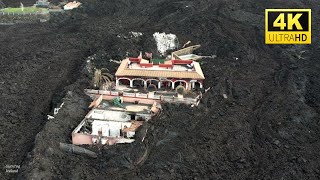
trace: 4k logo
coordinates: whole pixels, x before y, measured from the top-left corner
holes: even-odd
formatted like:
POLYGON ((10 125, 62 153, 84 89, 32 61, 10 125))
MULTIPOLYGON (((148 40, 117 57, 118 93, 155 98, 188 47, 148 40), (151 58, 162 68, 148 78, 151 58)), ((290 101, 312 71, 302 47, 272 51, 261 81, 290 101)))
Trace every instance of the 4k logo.
POLYGON ((266 9, 265 14, 265 29, 266 33, 265 36, 265 40, 266 44, 311 44, 311 9, 266 9))

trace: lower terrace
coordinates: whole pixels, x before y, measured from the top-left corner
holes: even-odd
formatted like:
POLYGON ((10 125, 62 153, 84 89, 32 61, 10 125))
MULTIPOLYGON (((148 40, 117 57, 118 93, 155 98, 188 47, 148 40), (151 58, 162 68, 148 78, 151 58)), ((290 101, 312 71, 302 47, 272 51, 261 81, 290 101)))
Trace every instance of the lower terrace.
POLYGON ((118 105, 114 104, 112 99, 104 99, 102 94, 91 103, 90 107, 92 106, 93 108, 85 117, 72 133, 72 140, 73 144, 106 144, 111 145, 117 143, 129 143, 133 142, 135 137, 135 133, 138 129, 144 122, 149 120, 160 111, 161 105, 154 101, 153 102, 149 101, 145 104, 138 102, 139 101, 129 102, 125 101, 118 105))

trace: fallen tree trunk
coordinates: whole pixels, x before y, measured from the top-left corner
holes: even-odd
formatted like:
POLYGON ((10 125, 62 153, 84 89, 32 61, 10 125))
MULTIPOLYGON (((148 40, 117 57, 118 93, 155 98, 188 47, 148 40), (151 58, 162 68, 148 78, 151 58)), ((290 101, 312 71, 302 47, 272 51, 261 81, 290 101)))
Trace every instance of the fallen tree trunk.
POLYGON ((60 149, 65 151, 68 152, 69 152, 82 155, 83 154, 93 158, 97 158, 97 154, 94 152, 78 146, 71 144, 61 143, 60 141, 60 149))

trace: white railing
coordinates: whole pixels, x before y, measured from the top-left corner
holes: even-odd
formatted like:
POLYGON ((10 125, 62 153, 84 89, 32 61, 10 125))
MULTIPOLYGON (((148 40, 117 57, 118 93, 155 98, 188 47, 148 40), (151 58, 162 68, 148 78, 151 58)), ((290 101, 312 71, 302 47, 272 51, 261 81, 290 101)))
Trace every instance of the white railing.
POLYGON ((120 95, 119 94, 119 92, 111 91, 111 95, 116 96, 120 95))
POLYGON ((110 95, 110 91, 103 90, 99 90, 99 92, 97 93, 105 95, 110 95))
POLYGON ((148 94, 138 93, 137 92, 135 96, 141 98, 148 98, 148 94))
POLYGON ((150 95, 145 93, 130 93, 126 92, 120 93, 116 91, 97 90, 89 89, 85 89, 84 92, 89 95, 102 95, 119 96, 128 97, 139 98, 148 99, 165 101, 170 102, 185 102, 191 104, 193 104, 197 106, 199 104, 200 100, 202 97, 202 95, 198 95, 196 98, 192 99, 181 98, 175 97, 171 97, 159 95, 153 95, 155 94, 150 95))
POLYGON ((142 93, 133 93, 123 92, 121 95, 119 92, 115 91, 100 90, 86 89, 83 91, 87 94, 105 95, 118 96, 120 95, 126 97, 135 97, 139 98, 154 99, 160 99, 161 97, 161 95, 157 95, 149 96, 148 94, 142 93))
POLYGON ((131 93, 123 92, 123 96, 130 97, 136 97, 136 93, 131 93))

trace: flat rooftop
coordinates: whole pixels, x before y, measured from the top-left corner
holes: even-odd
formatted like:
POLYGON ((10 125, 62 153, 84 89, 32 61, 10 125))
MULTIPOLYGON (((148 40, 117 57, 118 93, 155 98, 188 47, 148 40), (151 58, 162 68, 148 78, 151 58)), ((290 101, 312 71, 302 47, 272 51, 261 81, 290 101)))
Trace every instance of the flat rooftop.
POLYGON ((149 113, 151 109, 152 105, 144 104, 136 104, 125 102, 121 103, 123 104, 121 105, 125 107, 123 108, 116 106, 111 102, 104 100, 102 100, 102 101, 96 109, 104 110, 119 111, 131 112, 140 113, 149 113))
POLYGON ((200 66, 198 62, 196 62, 189 60, 172 60, 166 61, 162 64, 157 64, 149 63, 149 61, 143 59, 133 58, 129 58, 122 61, 115 75, 118 76, 142 77, 146 77, 167 78, 180 78, 185 79, 183 78, 192 79, 205 79, 204 75, 200 66))

